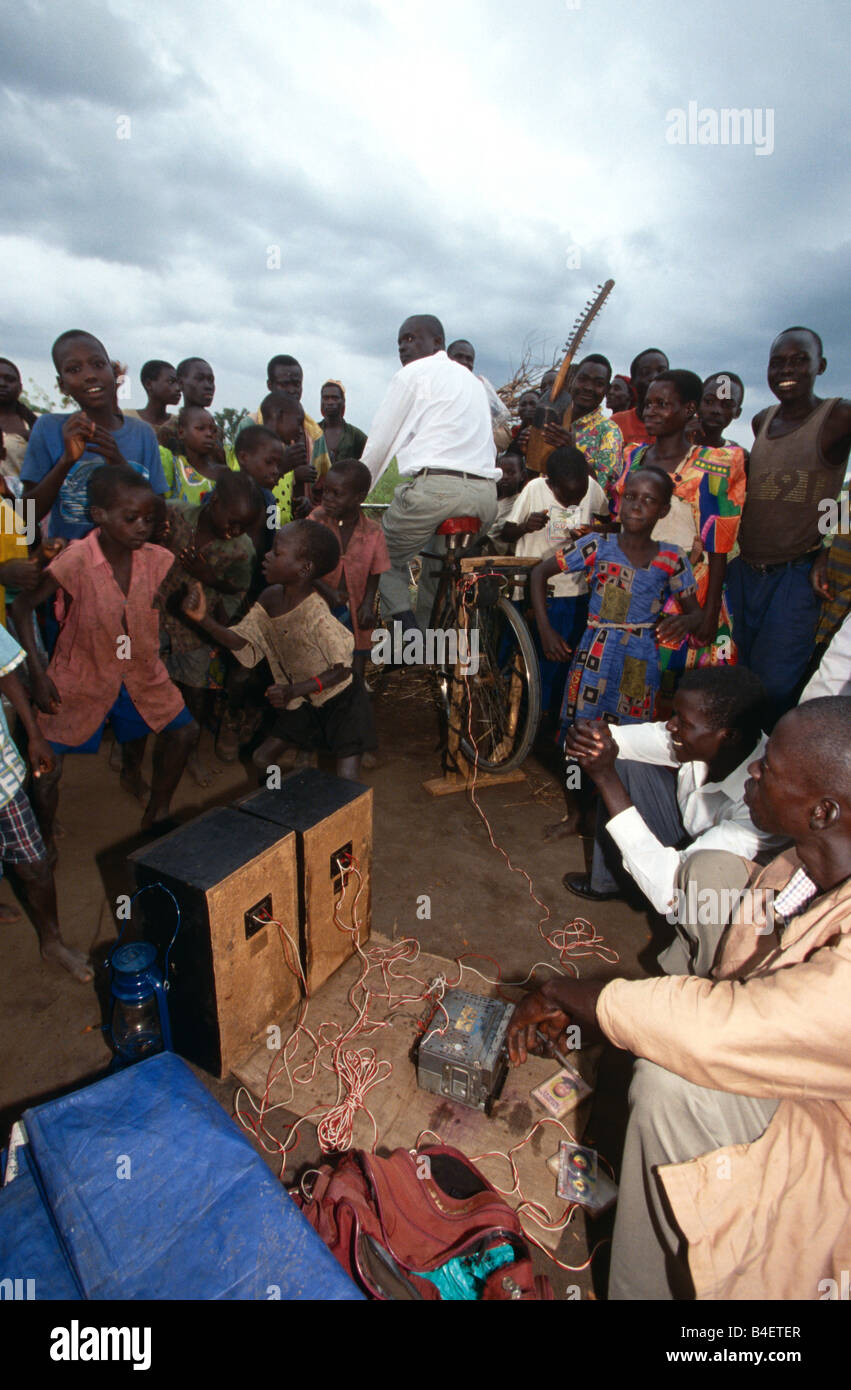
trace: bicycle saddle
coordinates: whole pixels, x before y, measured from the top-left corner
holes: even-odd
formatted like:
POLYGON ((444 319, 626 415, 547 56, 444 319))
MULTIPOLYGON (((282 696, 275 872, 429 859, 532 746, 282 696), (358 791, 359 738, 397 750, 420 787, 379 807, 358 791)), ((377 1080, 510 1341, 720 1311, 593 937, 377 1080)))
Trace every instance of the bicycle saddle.
POLYGON ((437 527, 436 534, 445 535, 464 533, 475 534, 481 529, 480 518, 468 516, 451 517, 437 527))

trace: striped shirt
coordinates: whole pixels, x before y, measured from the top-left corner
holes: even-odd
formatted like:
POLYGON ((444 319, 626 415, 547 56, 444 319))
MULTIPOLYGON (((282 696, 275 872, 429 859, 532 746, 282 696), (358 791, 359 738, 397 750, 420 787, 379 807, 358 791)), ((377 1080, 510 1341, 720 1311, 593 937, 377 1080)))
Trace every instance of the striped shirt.
MULTIPOLYGON (((0 808, 5 807, 19 791, 26 779, 26 767, 11 737, 2 703, 0 701, 0 808)), ((8 675, 25 661, 25 653, 4 627, 0 627, 0 678, 8 675)))

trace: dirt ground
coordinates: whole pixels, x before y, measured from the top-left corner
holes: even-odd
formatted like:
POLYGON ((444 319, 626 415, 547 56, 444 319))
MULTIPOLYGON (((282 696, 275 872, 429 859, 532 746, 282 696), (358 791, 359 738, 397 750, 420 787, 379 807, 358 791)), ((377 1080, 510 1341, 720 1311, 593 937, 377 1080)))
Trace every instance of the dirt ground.
MULTIPOLYGON (((511 871, 489 843, 485 827, 464 793, 433 799, 423 790, 422 781, 439 773, 438 726, 423 674, 407 670, 379 674, 374 695, 380 742, 379 766, 361 776, 375 790, 373 929, 389 936, 416 936, 426 950, 452 958, 462 951, 481 951, 499 960, 505 979, 522 978, 536 961, 558 959, 537 933, 538 910, 530 900, 526 880, 511 871), (417 918, 417 899, 426 893, 431 901, 431 920, 417 918)), ((29 1106, 96 1080, 111 1059, 103 1027, 108 984, 102 963, 117 931, 112 910, 117 894, 133 890, 125 856, 147 840, 139 831, 141 806, 119 788, 118 773, 110 768, 111 742, 107 736, 98 755, 66 758, 58 815, 66 833, 60 841, 57 879, 62 929, 67 940, 99 963, 95 986, 81 986, 56 967, 41 963, 35 933, 26 918, 3 928, 5 968, 0 986, 0 1143, 5 1144, 11 1123, 29 1106)), ((641 975, 651 968, 649 918, 617 900, 592 907, 569 896, 560 882, 565 871, 584 867, 580 838, 546 840, 545 828, 560 819, 563 807, 555 762, 545 755, 526 760, 526 782, 484 789, 478 794, 497 841, 532 878, 537 895, 551 908, 550 929, 580 914, 589 916, 620 959, 616 966, 587 958, 578 962, 581 976, 641 975)), ((608 1048, 601 1063, 594 1108, 585 1139, 617 1165, 622 1135, 630 1059, 608 1048)), ((184 777, 173 804, 176 815, 185 821, 214 805, 226 804, 256 785, 247 761, 226 766, 214 760, 211 735, 205 731, 202 743, 207 762, 219 770, 206 790, 184 777)), ((604 1297, 608 1247, 604 1244, 593 1260, 592 1270, 568 1276, 542 1254, 537 1265, 551 1276, 557 1295, 577 1284, 585 1297, 604 1297)), ((591 1223, 576 1220, 562 1238, 559 1257, 576 1266, 586 1261, 590 1246, 610 1234, 610 1215, 591 1223)), ((198 1073, 230 1114, 235 1079, 218 1081, 198 1073)), ((300 1166, 319 1157, 314 1142, 299 1150, 300 1166)), ((14 902, 8 882, 0 887, 1 902, 14 902)), ((284 1129, 280 1112, 269 1127, 284 1129)))

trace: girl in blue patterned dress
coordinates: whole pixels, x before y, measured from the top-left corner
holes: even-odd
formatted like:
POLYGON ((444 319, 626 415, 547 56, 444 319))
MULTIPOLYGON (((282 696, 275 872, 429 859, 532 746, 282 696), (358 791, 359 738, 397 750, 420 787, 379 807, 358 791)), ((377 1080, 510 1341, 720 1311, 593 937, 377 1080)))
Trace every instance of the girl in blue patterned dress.
POLYGON ((697 626, 703 613, 695 595, 695 580, 687 557, 679 547, 650 539, 654 525, 668 512, 672 493, 671 477, 659 469, 648 467, 633 471, 625 484, 620 513, 620 535, 603 535, 581 527, 555 556, 536 565, 531 578, 532 601, 545 656, 550 660, 567 661, 572 655, 569 647, 547 622, 545 596, 547 580, 558 572, 586 572, 591 596, 588 627, 576 650, 567 681, 561 715, 562 734, 575 719, 605 719, 611 723, 624 724, 652 720, 660 677, 657 638, 680 640, 697 626), (675 595, 683 612, 679 616, 661 617, 664 603, 675 595))

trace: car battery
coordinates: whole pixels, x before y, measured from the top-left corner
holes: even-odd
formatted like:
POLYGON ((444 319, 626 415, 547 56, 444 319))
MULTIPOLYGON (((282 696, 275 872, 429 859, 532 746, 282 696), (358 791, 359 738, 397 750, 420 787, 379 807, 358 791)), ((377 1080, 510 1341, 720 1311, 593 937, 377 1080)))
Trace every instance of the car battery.
POLYGON ((418 1086, 422 1089, 490 1114, 492 1105, 501 1091, 508 1069, 505 1038, 514 1008, 513 1004, 460 989, 451 989, 445 994, 439 1007, 432 1009, 423 1024, 423 1034, 415 1049, 418 1086))

